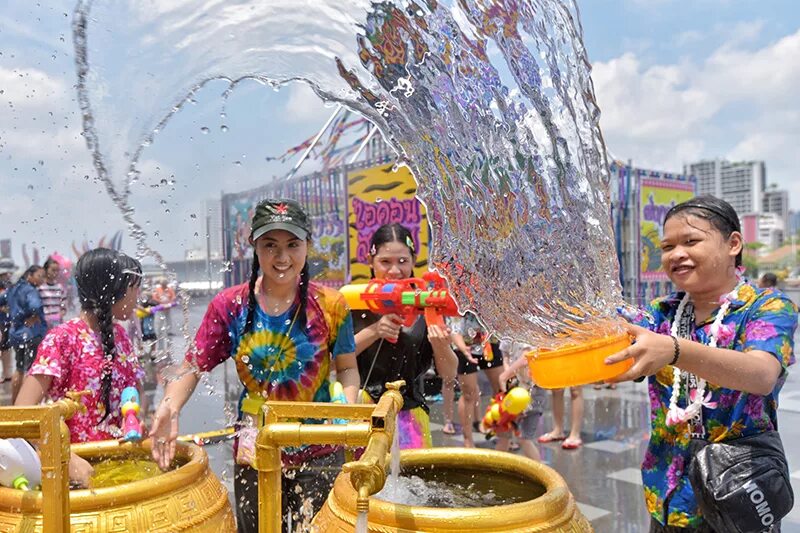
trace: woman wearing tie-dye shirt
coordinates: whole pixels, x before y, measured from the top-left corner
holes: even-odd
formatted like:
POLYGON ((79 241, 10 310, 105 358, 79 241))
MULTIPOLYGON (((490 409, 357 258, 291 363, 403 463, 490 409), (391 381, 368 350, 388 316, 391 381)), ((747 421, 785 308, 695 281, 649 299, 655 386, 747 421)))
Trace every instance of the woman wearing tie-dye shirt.
MULTIPOLYGON (((355 403, 359 384, 352 321, 343 297, 339 292, 309 281, 307 251, 311 236, 311 223, 299 204, 290 200, 265 200, 257 205, 249 238, 255 253, 250 283, 225 289, 212 300, 184 362, 185 375, 168 385, 153 422, 153 456, 162 468, 166 468, 174 455, 179 412, 198 383, 198 372, 208 371, 229 358, 233 359, 244 388, 239 404, 239 418, 243 428, 235 445, 237 456, 234 480, 239 531, 258 531, 257 472, 245 462, 252 456, 252 430, 263 423, 262 407, 265 400, 330 402, 329 373, 334 368, 349 403, 355 403)), ((283 453, 284 466, 297 467, 291 478, 284 477, 282 487, 284 512, 298 512, 304 498, 311 498, 313 507, 318 511, 330 491, 336 471, 327 468, 339 461, 334 447, 306 446, 283 453)))
MULTIPOLYGON (((690 438, 722 442, 777 429, 778 395, 786 379, 787 367, 794 363, 793 340, 797 322, 797 307, 780 291, 756 288, 739 275, 743 242, 736 213, 728 203, 710 196, 702 196, 674 206, 666 215, 662 243, 662 267, 679 291, 652 302, 647 318, 640 321, 647 327, 629 326, 636 344, 606 360, 611 363, 627 358, 634 358, 634 366, 616 381, 648 376, 652 430, 642 469, 646 505, 652 517, 650 532, 714 531, 700 513, 687 471, 692 457, 689 448, 690 438)), ((767 531, 779 531, 779 523, 767 531)))

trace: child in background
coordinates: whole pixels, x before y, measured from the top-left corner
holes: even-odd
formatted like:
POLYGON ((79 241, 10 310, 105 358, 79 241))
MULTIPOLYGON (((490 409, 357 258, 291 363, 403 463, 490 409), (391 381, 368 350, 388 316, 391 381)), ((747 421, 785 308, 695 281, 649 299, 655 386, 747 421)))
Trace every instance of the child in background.
POLYGON ((58 280, 59 275, 61 271, 61 267, 57 261, 51 257, 48 257, 43 266, 45 273, 45 281, 37 287, 43 304, 44 312, 48 330, 62 323, 66 312, 66 293, 64 287, 58 280))
MULTIPOLYGON (((89 395, 82 398, 86 411, 77 413, 66 422, 73 443, 121 438, 122 416, 120 412, 120 393, 128 386, 140 387, 144 373, 135 354, 129 337, 124 328, 114 323, 114 319, 125 320, 134 312, 141 278, 141 267, 137 261, 114 250, 99 248, 82 254, 76 266, 75 275, 81 307, 80 316, 50 330, 40 345, 36 356, 15 402, 16 406, 37 405, 44 399, 55 400, 63 399, 68 391, 89 391, 89 395)), ((69 465, 70 480, 87 487, 94 470, 89 463, 73 453, 69 465)))
MULTIPOLYGON (((528 370, 526 354, 534 348, 523 343, 515 342, 501 341, 501 349, 505 355, 504 362, 504 369, 499 378, 501 390, 506 391, 507 383, 515 377, 519 382, 519 386, 529 389, 531 401, 527 408, 517 417, 516 421, 519 434, 517 438, 521 450, 528 458, 539 461, 541 456, 534 442, 535 434, 544 409, 546 395, 544 390, 533 383, 528 370)), ((507 433, 499 433, 496 447, 497 451, 509 451, 512 433, 507 433)))

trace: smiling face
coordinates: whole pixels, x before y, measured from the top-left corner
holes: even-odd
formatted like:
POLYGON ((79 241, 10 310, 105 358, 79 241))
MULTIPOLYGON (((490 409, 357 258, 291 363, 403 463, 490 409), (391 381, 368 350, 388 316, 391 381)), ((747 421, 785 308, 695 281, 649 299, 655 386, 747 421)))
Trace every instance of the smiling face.
POLYGON ((691 214, 678 214, 667 220, 664 226, 664 235, 661 242, 662 258, 662 267, 670 279, 678 288, 691 294, 697 293, 716 292, 723 293, 736 277, 735 258, 742 248, 742 235, 738 232, 733 232, 727 238, 707 220, 691 214))
POLYGON ((399 242, 394 241, 392 242, 387 242, 378 247, 375 255, 371 257, 370 264, 375 274, 375 278, 380 279, 389 279, 394 280, 408 278, 412 276, 413 272, 414 259, 408 246, 399 242))
POLYGON ((47 282, 52 284, 56 282, 60 271, 60 267, 58 263, 53 262, 49 264, 46 270, 46 278, 47 282))
POLYGON ((254 244, 260 267, 265 279, 266 286, 296 284, 307 259, 307 242, 300 239, 291 232, 276 229, 269 232, 257 239, 254 244))

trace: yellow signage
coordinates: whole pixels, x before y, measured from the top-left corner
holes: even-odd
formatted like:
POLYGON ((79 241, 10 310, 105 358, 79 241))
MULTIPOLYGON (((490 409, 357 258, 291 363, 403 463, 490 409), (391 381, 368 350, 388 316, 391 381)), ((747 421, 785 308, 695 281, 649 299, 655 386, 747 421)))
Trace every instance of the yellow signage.
POLYGON ((427 269, 428 249, 430 238, 426 212, 423 206, 415 197, 416 183, 409 168, 402 166, 393 171, 393 163, 379 166, 352 171, 348 175, 348 206, 350 275, 352 282, 364 282, 371 277, 368 263, 370 239, 375 231, 384 224, 398 223, 409 229, 412 235, 416 249, 416 262, 415 266, 417 275, 427 269))

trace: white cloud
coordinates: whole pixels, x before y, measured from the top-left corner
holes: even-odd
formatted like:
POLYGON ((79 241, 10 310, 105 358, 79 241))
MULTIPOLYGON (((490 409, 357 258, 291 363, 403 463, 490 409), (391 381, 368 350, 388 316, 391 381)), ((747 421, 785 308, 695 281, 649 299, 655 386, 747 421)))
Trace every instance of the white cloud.
POLYGON ((747 40, 739 36, 723 44, 702 61, 660 65, 645 65, 635 53, 628 53, 608 61, 593 64, 593 77, 598 102, 602 111, 601 124, 609 150, 622 159, 633 158, 636 165, 680 172, 683 163, 705 157, 727 157, 731 159, 762 159, 766 161, 768 180, 792 191, 791 200, 794 208, 800 207, 800 190, 795 174, 800 165, 800 107, 794 95, 800 82, 800 31, 757 49, 747 49, 742 44, 760 31, 760 22, 741 28, 747 40))
POLYGON ((306 84, 300 83, 294 83, 289 86, 290 95, 287 102, 285 110, 296 122, 316 122, 323 123, 331 113, 330 109, 325 107, 323 102, 306 84))

